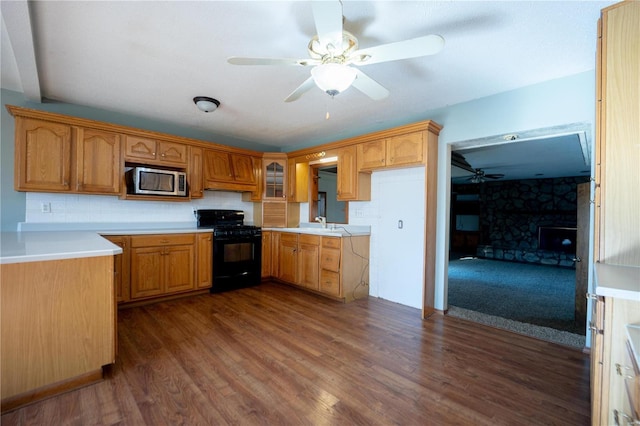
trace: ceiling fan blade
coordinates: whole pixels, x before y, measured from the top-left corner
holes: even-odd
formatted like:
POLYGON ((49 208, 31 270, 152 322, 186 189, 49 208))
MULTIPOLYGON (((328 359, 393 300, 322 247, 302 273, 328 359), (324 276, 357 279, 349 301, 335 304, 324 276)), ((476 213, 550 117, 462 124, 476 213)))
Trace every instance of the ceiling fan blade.
POLYGON ((284 102, 290 102, 294 101, 298 99, 305 93, 315 86, 315 81, 314 83, 313 77, 310 77, 306 80, 299 86, 286 98, 285 98, 284 102))
POLYGON ((444 48, 444 39, 438 35, 428 35, 412 39, 385 44, 365 49, 355 51, 350 57, 349 62, 355 65, 367 65, 376 63, 406 59, 436 54, 444 48))
POLYGON ((238 57, 229 57, 227 60, 228 63, 235 65, 274 65, 297 66, 306 66, 315 65, 319 64, 319 61, 312 59, 304 59, 282 58, 260 58, 238 57))
POLYGON ((329 45, 333 45, 338 51, 342 51, 342 44, 343 18, 342 5, 341 1, 336 0, 326 1, 318 0, 312 2, 312 9, 317 33, 319 41, 322 47, 325 48, 329 45))
POLYGON ((363 93, 369 97, 374 100, 380 100, 385 98, 389 95, 389 91, 381 85, 358 69, 356 69, 357 73, 356 78, 352 84, 352 86, 359 90, 363 93))

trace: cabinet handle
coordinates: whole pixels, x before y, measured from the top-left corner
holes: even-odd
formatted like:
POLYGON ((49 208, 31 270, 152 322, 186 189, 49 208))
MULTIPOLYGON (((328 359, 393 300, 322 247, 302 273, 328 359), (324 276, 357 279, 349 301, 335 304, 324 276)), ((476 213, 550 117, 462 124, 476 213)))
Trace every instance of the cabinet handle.
POLYGON ((636 425, 640 424, 639 422, 635 421, 633 417, 630 416, 623 412, 617 411, 619 410, 614 409, 613 411, 614 417, 614 422, 616 426, 620 426, 621 425, 620 421, 620 417, 624 418, 625 424, 626 425, 636 425))
POLYGON ((633 379, 636 377, 635 376, 623 373, 623 370, 627 371, 631 371, 632 369, 631 367, 625 366, 620 365, 622 364, 617 363, 615 364, 616 372, 617 374, 622 377, 626 379, 633 379))
POLYGON ((160 241, 162 244, 166 244, 169 243, 169 240, 165 239, 163 239, 160 241))
POLYGON ((597 327, 592 320, 589 324, 589 330, 597 334, 604 334, 604 330, 600 329, 597 328, 597 327))

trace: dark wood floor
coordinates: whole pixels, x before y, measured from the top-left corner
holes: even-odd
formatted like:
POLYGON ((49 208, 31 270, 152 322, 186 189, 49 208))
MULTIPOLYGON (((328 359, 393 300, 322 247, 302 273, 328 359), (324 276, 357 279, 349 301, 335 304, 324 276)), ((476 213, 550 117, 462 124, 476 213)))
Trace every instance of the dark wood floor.
POLYGON ((272 425, 334 424, 479 425, 589 425, 589 358, 579 351, 439 314, 422 322, 419 310, 374 298, 342 305, 280 284, 264 284, 258 287, 214 295, 205 295, 119 311, 119 356, 106 381, 3 414, 1 425, 179 425, 267 424, 272 425))

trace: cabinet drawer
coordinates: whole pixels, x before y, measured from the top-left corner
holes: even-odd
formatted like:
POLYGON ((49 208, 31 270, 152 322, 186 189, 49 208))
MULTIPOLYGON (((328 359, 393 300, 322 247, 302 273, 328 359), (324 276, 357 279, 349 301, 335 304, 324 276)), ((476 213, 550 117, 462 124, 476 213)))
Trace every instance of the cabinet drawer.
POLYGON ((326 269, 332 271, 339 272, 340 268, 340 250, 336 249, 328 248, 323 247, 322 251, 321 260, 321 269, 326 269))
POLYGON ((280 241, 283 242, 287 242, 297 244, 298 240, 298 234, 293 233, 289 233, 283 232, 280 236, 280 241))
POLYGON ((163 246, 170 245, 187 245, 196 243, 194 234, 176 234, 174 235, 140 235, 131 237, 131 247, 138 247, 163 246))
POLYGON ((300 234, 299 237, 299 242, 301 243, 315 245, 319 246, 320 244, 320 239, 321 237, 316 235, 300 234))
POLYGON ((331 237, 323 237, 322 240, 322 246, 324 247, 340 249, 341 245, 341 238, 331 237))
POLYGON ((336 272, 325 270, 321 270, 320 285, 320 290, 321 292, 335 296, 340 296, 340 278, 338 273, 336 272))

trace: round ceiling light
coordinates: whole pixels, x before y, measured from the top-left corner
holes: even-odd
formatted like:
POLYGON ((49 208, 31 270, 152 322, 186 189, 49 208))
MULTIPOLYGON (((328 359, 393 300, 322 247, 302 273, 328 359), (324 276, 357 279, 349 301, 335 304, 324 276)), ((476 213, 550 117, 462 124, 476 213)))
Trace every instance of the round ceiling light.
POLYGON ((220 106, 220 102, 214 98, 202 96, 198 96, 193 98, 194 102, 199 109, 204 112, 212 112, 216 110, 220 106))

